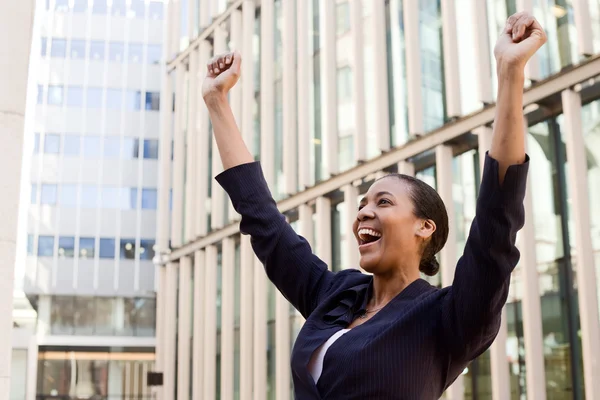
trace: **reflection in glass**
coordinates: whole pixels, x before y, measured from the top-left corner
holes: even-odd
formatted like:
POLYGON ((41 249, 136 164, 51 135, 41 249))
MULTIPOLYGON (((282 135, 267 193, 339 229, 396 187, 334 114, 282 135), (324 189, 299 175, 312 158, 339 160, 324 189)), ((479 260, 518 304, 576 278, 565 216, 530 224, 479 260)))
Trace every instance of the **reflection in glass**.
POLYGON ((159 64, 161 60, 162 54, 162 46, 160 45, 148 45, 147 48, 147 60, 146 60, 148 64, 159 64))
POLYGON ((89 0, 74 0, 74 4, 73 9, 74 12, 83 12, 87 11, 88 1, 89 0))
POLYGON ((120 109, 122 108, 123 96, 123 91, 120 89, 113 89, 107 88, 106 93, 106 107, 109 109, 120 109))
POLYGON ((115 239, 109 238, 100 238, 99 251, 99 257, 103 259, 114 259, 115 257, 115 239))
POLYGON ((73 332, 75 313, 75 306, 74 297, 70 296, 51 296, 51 310, 50 321, 51 333, 55 335, 68 334, 72 334, 73 332))
POLYGON ((164 7, 162 2, 150 2, 149 5, 149 13, 151 18, 155 20, 163 19, 164 10, 163 7, 164 7))
POLYGON ((41 57, 45 57, 47 54, 47 43, 48 41, 46 37, 43 37, 39 40, 41 40, 41 44, 40 45, 41 49, 40 53, 41 57))
POLYGON ((129 10, 128 16, 139 18, 143 18, 145 15, 145 4, 144 0, 132 0, 131 5, 130 12, 129 10))
POLYGON ((140 242, 140 251, 139 249, 140 256, 140 260, 150 260, 150 261, 154 258, 155 252, 155 241, 151 239, 141 239, 140 242))
POLYGON ((124 43, 118 42, 110 42, 109 45, 109 60, 115 62, 122 62, 124 58, 124 54, 125 48, 124 43))
POLYGON ((87 104, 87 108, 101 108, 102 106, 102 89, 100 88, 88 88, 87 91, 87 99, 86 97, 87 104))
POLYGON ((119 199, 120 188, 116 187, 102 187, 101 192, 101 204, 102 208, 109 209, 118 209, 120 204, 119 199))
POLYGON ((144 144, 143 155, 144 159, 158 159, 159 142, 155 139, 146 139, 144 140, 144 144))
POLYGON ((74 253, 75 241, 74 237, 68 237, 63 236, 59 237, 58 250, 58 254, 59 258, 70 258, 74 257, 74 253))
POLYGON ((36 133, 38 132, 34 133, 34 141, 33 150, 33 154, 35 154, 39 153, 40 145, 40 133, 36 133))
POLYGON ((157 209, 157 190, 155 189, 142 189, 142 209, 148 209, 153 210, 157 209))
POLYGON ((58 154, 60 151, 60 135, 54 134, 47 134, 45 135, 44 146, 44 153, 51 154, 58 154))
POLYGON ((71 40, 70 49, 69 53, 71 59, 84 59, 86 54, 86 42, 83 40, 71 40))
POLYGON ((156 303, 154 298, 126 298, 124 301, 124 313, 125 317, 124 330, 123 334, 133 336, 138 336, 145 337, 154 336, 155 332, 155 311, 156 303))
POLYGON ((67 87, 67 106, 72 107, 81 107, 83 104, 83 88, 81 87, 77 87, 71 86, 73 87, 67 87))
POLYGON ((120 239, 120 257, 121 259, 125 259, 134 260, 136 251, 135 250, 135 239, 122 239, 124 238, 120 239))
POLYGON ((92 60, 101 61, 99 60, 104 60, 105 50, 105 43, 102 41, 91 41, 90 44, 90 59, 92 60))
POLYGON ((95 324, 94 335, 104 335, 106 336, 115 334, 116 323, 115 319, 118 314, 116 308, 116 299, 112 298, 97 297, 95 300, 95 324))
POLYGON ((151 92, 147 92, 145 95, 145 109, 148 110, 158 111, 160 107, 160 93, 156 92, 157 93, 151 92))
POLYGON ((95 306, 95 299, 91 297, 76 296, 75 298, 74 329, 74 335, 90 335, 94 333, 96 309, 95 306))
POLYGON ((55 184, 42 184, 41 187, 41 204, 55 205, 57 200, 57 185, 55 184))
POLYGON ((59 12, 68 12, 69 9, 68 0, 55 0, 55 10, 59 12))
POLYGON ((93 14, 106 14, 108 9, 107 4, 107 0, 94 0, 92 10, 93 14))
POLYGON ((72 208, 76 207, 78 203, 77 200, 77 185, 71 184, 63 184, 60 188, 59 204, 63 207, 68 207, 72 208))
POLYGON ((48 89, 48 97, 47 101, 49 105, 62 105, 63 103, 63 92, 64 90, 62 86, 49 86, 48 89))
POLYGON ((66 40, 64 39, 52 39, 51 48, 51 57, 54 58, 65 58, 66 56, 66 40))
POLYGON ((37 90, 37 104, 43 104, 44 100, 44 88, 42 85, 38 85, 37 90))
POLYGON ((30 199, 31 204, 37 204, 37 184, 31 184, 30 199))
POLYGON ((27 255, 33 255, 35 254, 34 245, 34 237, 32 234, 28 234, 27 237, 27 255))
POLYGON ((121 141, 119 136, 113 137, 109 136, 104 138, 104 158, 111 159, 118 159, 120 156, 120 147, 121 141))
POLYGON ((126 8, 127 8, 125 0, 114 0, 112 1, 111 14, 114 16, 125 16, 126 14, 126 8))
POLYGON ((87 238, 81 237, 79 243, 79 257, 83 259, 93 259, 95 255, 95 238, 87 238))
POLYGON ((124 137, 123 140, 123 159, 134 159, 138 158, 139 154, 139 139, 128 137, 124 137))
POLYGON ((79 155, 80 151, 80 147, 81 137, 78 135, 65 135, 63 139, 64 140, 63 153, 65 155, 71 156, 75 156, 79 155))
POLYGON ((81 208, 96 208, 98 200, 97 196, 98 194, 98 190, 96 186, 88 185, 83 185, 81 191, 81 208))
POLYGON ((86 158, 96 157, 100 157, 101 153, 101 138, 98 136, 83 136, 83 156, 86 158))
POLYGON ((133 111, 140 110, 141 104, 141 92, 139 91, 135 91, 130 90, 126 91, 126 99, 125 97, 126 104, 126 108, 133 111))
POLYGON ((133 64, 142 63, 143 59, 143 44, 131 43, 129 44, 128 45, 128 60, 130 64, 133 63, 133 64))
POLYGON ((53 257, 54 253, 54 236, 38 236, 38 257, 53 257))
POLYGON ((133 210, 137 208, 137 202, 138 188, 121 188, 121 209, 126 210, 133 210))

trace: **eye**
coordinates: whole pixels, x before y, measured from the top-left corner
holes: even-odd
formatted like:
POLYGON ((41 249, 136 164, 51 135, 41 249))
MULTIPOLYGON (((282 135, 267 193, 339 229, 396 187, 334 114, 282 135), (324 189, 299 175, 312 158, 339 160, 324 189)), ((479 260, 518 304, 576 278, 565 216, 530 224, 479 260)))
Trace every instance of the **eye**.
POLYGON ((391 204, 391 202, 387 199, 383 198, 378 201, 378 205, 389 204, 391 204))
POLYGON ((364 204, 363 206, 362 204, 358 206, 358 211, 360 211, 363 207, 364 209, 364 204))

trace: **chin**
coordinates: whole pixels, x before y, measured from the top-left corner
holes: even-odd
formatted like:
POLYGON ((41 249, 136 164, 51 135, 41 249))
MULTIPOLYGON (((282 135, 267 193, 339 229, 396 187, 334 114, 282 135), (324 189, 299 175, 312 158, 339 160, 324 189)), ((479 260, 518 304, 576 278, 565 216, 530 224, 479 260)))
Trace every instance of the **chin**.
POLYGON ((369 273, 375 273, 379 264, 379 260, 374 258, 375 257, 367 256, 361 256, 360 259, 359 264, 361 268, 365 271, 369 273))

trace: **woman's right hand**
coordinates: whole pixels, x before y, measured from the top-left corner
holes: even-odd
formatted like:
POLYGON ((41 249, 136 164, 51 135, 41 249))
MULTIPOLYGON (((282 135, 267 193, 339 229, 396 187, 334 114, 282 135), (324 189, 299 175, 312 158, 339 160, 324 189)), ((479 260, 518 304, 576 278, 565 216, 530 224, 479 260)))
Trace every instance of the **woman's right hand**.
POLYGON ((236 51, 214 56, 207 64, 207 74, 204 80, 202 88, 202 94, 205 101, 215 96, 220 97, 227 95, 229 91, 237 82, 241 73, 241 55, 236 51))

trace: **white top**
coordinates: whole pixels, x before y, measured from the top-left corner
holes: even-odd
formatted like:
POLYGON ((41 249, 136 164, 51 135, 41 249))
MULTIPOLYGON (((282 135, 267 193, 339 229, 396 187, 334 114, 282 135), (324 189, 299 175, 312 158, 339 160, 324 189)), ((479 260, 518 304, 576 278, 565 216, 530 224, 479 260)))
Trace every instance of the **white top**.
POLYGON ((322 345, 316 350, 311 357, 310 361, 308 365, 308 369, 316 385, 321 375, 323 368, 323 361, 327 351, 330 346, 343 335, 351 329, 342 329, 334 334, 322 345))

